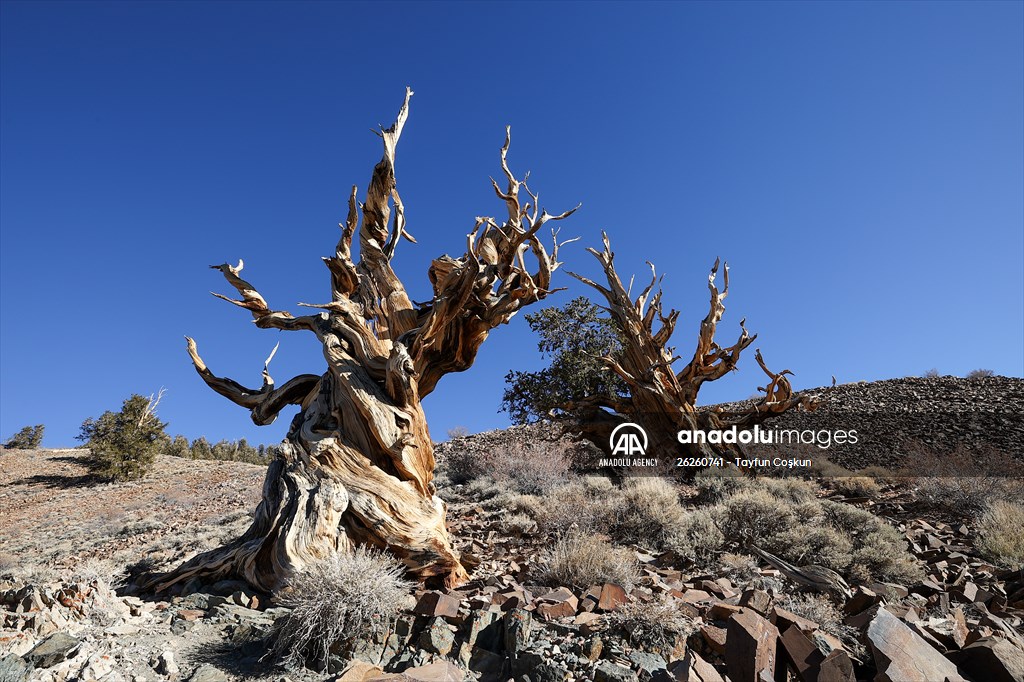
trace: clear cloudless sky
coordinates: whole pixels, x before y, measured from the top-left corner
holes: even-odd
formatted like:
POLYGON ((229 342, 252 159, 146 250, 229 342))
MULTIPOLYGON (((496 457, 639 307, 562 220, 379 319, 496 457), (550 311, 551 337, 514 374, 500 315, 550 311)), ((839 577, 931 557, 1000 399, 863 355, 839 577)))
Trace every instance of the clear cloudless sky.
MULTIPOLYGON (((428 299, 427 266, 442 252, 460 256, 475 216, 504 212, 490 188, 506 123, 512 125, 511 165, 530 176, 549 212, 583 204, 562 230, 583 240, 563 249, 566 268, 595 276, 600 272, 584 246, 598 246, 601 229, 610 233, 620 274, 646 279, 649 259, 665 274, 665 301, 682 311, 674 342, 686 362, 707 305, 707 271, 718 255, 730 262, 732 286, 718 340, 732 344, 744 316, 771 368, 792 368, 796 388, 921 374, 931 368, 958 376, 978 367, 1017 377, 1024 371, 1024 2, 630 3, 32 2, 0 2, 0 438, 40 421, 47 426, 45 446, 70 446, 83 419, 118 407, 127 395, 168 389, 159 410, 171 433, 272 443, 284 436, 292 411, 269 427, 255 428, 245 411, 208 390, 188 362, 183 335, 194 336, 213 371, 257 387, 265 355, 281 341, 271 372, 280 384, 297 373, 323 371, 324 361, 313 335, 257 330, 247 313, 209 295, 233 292, 209 265, 244 258, 246 275, 276 309, 329 300, 329 276, 319 257, 332 253, 350 186, 364 189, 382 149, 371 129, 392 121, 408 84, 416 91, 397 157, 398 183, 418 245, 403 243, 394 262, 415 300, 428 299)), ((522 315, 492 333, 471 371, 447 377, 425 404, 436 439, 458 424, 477 432, 509 423, 499 409, 506 371, 544 366, 522 315)), ((748 397, 764 381, 750 350, 740 370, 702 391, 704 403, 748 397)), ((562 272, 555 283, 570 289, 543 302, 555 305, 588 291, 562 272)))

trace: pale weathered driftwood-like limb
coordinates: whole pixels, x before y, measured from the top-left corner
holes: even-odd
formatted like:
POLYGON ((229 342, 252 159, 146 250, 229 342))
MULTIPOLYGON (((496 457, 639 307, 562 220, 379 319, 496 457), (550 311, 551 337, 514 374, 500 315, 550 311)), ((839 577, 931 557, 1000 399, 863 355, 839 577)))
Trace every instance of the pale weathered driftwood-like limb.
MULTIPOLYGON (((711 297, 709 311, 701 323, 694 358, 678 373, 673 372, 672 365, 678 359, 668 345, 678 319, 678 311, 672 310, 663 315, 660 281, 651 263, 652 280, 635 299, 631 298, 630 287, 624 287, 614 267, 614 257, 607 234, 603 234, 603 250, 587 249, 600 262, 607 282, 605 286, 576 273, 570 275, 598 291, 607 303, 606 310, 622 332, 623 346, 617 354, 600 358, 607 368, 621 378, 629 388, 629 398, 609 405, 585 401, 569 409, 607 407, 620 419, 630 419, 644 426, 658 452, 674 452, 680 447, 675 438, 680 430, 713 430, 733 426, 748 428, 775 414, 800 406, 814 407, 809 398, 794 395, 786 375, 793 374, 789 370, 776 374, 769 371, 759 351, 756 355, 758 363, 770 378, 765 397, 750 409, 733 413, 700 411, 696 406, 697 393, 704 382, 716 380, 735 369, 741 352, 757 338, 748 334, 744 320, 740 322, 741 333, 736 344, 722 349, 713 339, 725 310, 724 301, 728 293, 729 278, 726 264, 721 291, 715 283, 721 263, 717 259, 707 280, 711 297)), ((688 447, 694 455, 739 455, 738 445, 700 442, 688 447)), ((593 420, 593 409, 583 409, 584 430, 588 416, 593 420)), ((598 433, 607 431, 607 418, 598 433)))
POLYGON ((551 294, 551 275, 559 266, 557 232, 549 254, 536 234, 544 224, 568 217, 575 209, 554 216, 537 207, 537 196, 526 189, 535 203, 521 207, 518 194, 525 181, 517 179, 508 166, 509 131, 499 154, 507 189, 494 188, 508 210, 508 220, 479 217, 466 239, 466 253, 460 258, 443 256, 433 261, 428 273, 435 296, 423 305, 412 302, 391 266, 399 240, 413 242, 395 177, 395 151, 407 119, 412 91, 408 90, 394 124, 380 131, 384 154, 373 171, 364 202, 359 204, 355 186, 348 197, 348 211, 334 255, 323 259, 330 273, 331 301, 325 304, 299 304, 320 311, 303 318, 271 309, 256 288, 239 276, 243 264, 216 266, 241 296, 238 300, 216 295, 251 312, 259 328, 312 330, 321 342, 328 369, 321 375, 299 375, 277 388, 265 362, 262 388, 255 390, 211 373, 190 338, 187 347, 197 372, 212 389, 250 411, 256 424, 270 423, 287 404, 301 406, 267 473, 261 501, 250 529, 235 542, 198 556, 166 575, 154 576, 145 586, 159 591, 170 590, 190 579, 213 580, 231 576, 244 578, 256 587, 271 592, 310 562, 361 544, 384 548, 402 560, 414 575, 455 586, 468 578, 445 528, 445 504, 435 495, 433 447, 421 403, 446 373, 468 369, 491 329, 509 320, 518 310, 551 294), (528 252, 538 261, 533 273, 526 266, 528 252), (358 234, 358 258, 352 251, 358 234))

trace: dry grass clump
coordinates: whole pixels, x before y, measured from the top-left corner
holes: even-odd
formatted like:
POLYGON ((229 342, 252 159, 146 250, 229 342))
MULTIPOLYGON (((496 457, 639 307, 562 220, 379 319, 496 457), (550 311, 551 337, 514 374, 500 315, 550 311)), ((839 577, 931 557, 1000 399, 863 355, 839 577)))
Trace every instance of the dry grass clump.
POLYGON ((872 497, 876 495, 880 492, 880 487, 876 481, 871 477, 863 475, 856 476, 838 477, 833 479, 829 482, 832 489, 848 497, 872 497))
POLYGON ((636 600, 622 605, 610 614, 610 622, 625 632, 630 642, 635 646, 648 650, 672 649, 679 637, 686 637, 696 629, 692 621, 680 611, 678 599, 664 594, 658 598, 648 602, 636 600))
POLYGON ((528 504, 532 509, 521 509, 532 516, 537 522, 539 530, 546 533, 562 534, 572 530, 580 532, 606 532, 612 524, 617 509, 621 504, 621 493, 616 489, 606 491, 581 482, 574 482, 550 490, 543 498, 521 500, 520 504, 528 504))
POLYGON ((571 586, 585 588, 591 585, 608 582, 617 584, 628 590, 632 589, 639 577, 638 564, 632 551, 614 546, 596 535, 570 534, 556 540, 541 556, 542 572, 540 578, 548 584, 559 586, 571 586))
POLYGON ((825 525, 815 525, 808 527, 800 525, 786 530, 772 539, 773 548, 781 555, 797 565, 815 564, 841 572, 845 571, 851 564, 853 557, 853 543, 845 534, 832 527, 825 525))
POLYGON ((454 484, 466 483, 482 478, 490 478, 506 490, 527 494, 541 494, 568 481, 572 458, 572 445, 561 441, 527 441, 523 440, 477 449, 467 446, 451 450, 444 458, 443 470, 454 484))
POLYGON ((678 491, 672 484, 662 478, 645 477, 631 479, 623 486, 621 503, 616 506, 613 527, 613 535, 621 540, 632 542, 652 548, 662 548, 667 540, 682 523, 686 513, 679 503, 678 491))
POLYGON ((500 521, 500 524, 505 531, 512 534, 521 536, 529 533, 537 528, 537 523, 530 515, 523 513, 513 513, 505 515, 500 521))
POLYGON ((698 504, 716 504, 720 502, 726 497, 743 489, 746 482, 745 476, 739 469, 730 466, 722 469, 714 468, 703 469, 694 476, 693 485, 698 489, 694 501, 698 504))
POLYGON ((1011 569, 1019 569, 1024 567, 1024 505, 1012 502, 998 500, 991 502, 979 519, 975 543, 982 556, 998 564, 1011 569))
POLYGON ((906 473, 916 476, 914 482, 917 488, 917 498, 927 506, 953 515, 959 520, 976 517, 985 511, 990 501, 997 500, 1024 503, 1024 467, 1006 452, 991 450, 981 453, 974 453, 962 448, 949 453, 941 454, 918 444, 910 447, 910 454, 913 460, 913 469, 906 473))
POLYGON ((272 647, 270 654, 288 666, 299 668, 308 660, 318 664, 325 664, 331 652, 345 649, 357 639, 386 632, 391 626, 411 586, 402 577, 404 567, 390 556, 360 547, 350 553, 339 553, 328 559, 311 565, 289 580, 280 600, 282 605, 293 610, 276 621, 271 633, 272 647))

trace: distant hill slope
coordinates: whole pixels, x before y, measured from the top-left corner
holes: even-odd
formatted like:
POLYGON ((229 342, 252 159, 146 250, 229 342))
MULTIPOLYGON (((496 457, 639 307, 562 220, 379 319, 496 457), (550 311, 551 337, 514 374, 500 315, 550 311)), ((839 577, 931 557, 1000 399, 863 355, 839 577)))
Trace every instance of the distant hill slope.
MULTIPOLYGON (((907 467, 911 474, 936 473, 922 468, 929 452, 940 456, 954 451, 982 460, 993 455, 1008 455, 1024 462, 1024 379, 1003 377, 973 379, 939 377, 935 378, 906 378, 844 384, 801 391, 804 395, 814 396, 818 403, 817 410, 785 413, 766 421, 762 428, 775 431, 790 429, 818 432, 857 431, 857 443, 840 445, 833 442, 826 449, 813 444, 765 448, 745 447, 749 456, 791 456, 817 458, 823 455, 833 462, 851 470, 880 466, 896 469, 907 467)), ((482 451, 519 442, 558 439, 557 430, 542 424, 481 433, 437 445, 439 460, 454 449, 467 447, 482 451)), ((755 404, 751 400, 700 407, 701 410, 744 410, 755 404)))
MULTIPOLYGON (((846 468, 857 469, 872 465, 915 468, 914 457, 924 451, 942 454, 956 451, 978 455, 1005 454, 1024 460, 1024 379, 1004 377, 969 379, 954 377, 920 378, 913 377, 870 382, 860 382, 800 391, 805 395, 814 396, 818 403, 817 410, 785 413, 766 423, 766 428, 822 431, 857 430, 857 445, 832 445, 828 448, 804 447, 805 452, 817 451, 846 468)), ((751 405, 751 400, 703 408, 731 410, 751 405)))

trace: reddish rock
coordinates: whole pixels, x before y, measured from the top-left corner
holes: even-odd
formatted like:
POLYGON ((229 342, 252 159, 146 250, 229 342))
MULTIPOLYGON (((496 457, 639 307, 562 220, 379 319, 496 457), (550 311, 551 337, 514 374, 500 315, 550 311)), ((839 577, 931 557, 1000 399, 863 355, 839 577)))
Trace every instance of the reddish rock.
POLYGON ((597 607, 600 610, 607 612, 615 609, 622 604, 626 603, 627 599, 625 590, 619 585, 612 583, 605 583, 602 588, 599 601, 597 607))
POLYGON ((790 625, 779 637, 779 644, 785 660, 794 671, 801 682, 816 682, 818 668, 825 658, 809 638, 795 626, 790 625))
POLYGON ((733 615, 743 610, 743 607, 731 605, 721 602, 715 602, 707 612, 706 617, 709 620, 716 621, 720 620, 723 621, 727 620, 733 615))
POLYGON ((849 598, 843 608, 844 612, 851 615, 860 613, 882 600, 878 594, 866 587, 862 586, 858 586, 855 590, 851 598, 849 598))
POLYGON ((206 611, 200 610, 184 609, 177 612, 177 616, 182 619, 188 621, 195 621, 204 617, 206 611))
POLYGON ((701 626, 701 633, 704 640, 712 651, 721 655, 725 653, 726 637, 726 629, 705 624, 701 626))
POLYGON ((673 680, 677 682, 724 682, 723 678, 713 666, 702 658, 695 651, 687 650, 685 655, 681 660, 671 663, 668 668, 673 680))
POLYGON ((757 682, 765 671, 769 678, 774 674, 776 659, 776 648, 779 632, 772 623, 751 610, 745 610, 732 616, 728 624, 725 656, 730 682, 757 682))
POLYGON ((771 608, 770 617, 771 621, 781 632, 791 626, 795 626, 803 632, 808 634, 819 629, 819 625, 816 623, 777 606, 771 608))
POLYGON ((544 619, 549 621, 574 616, 577 610, 568 602, 560 602, 558 603, 542 603, 536 606, 536 612, 544 619))
POLYGON ((689 589, 684 592, 682 597, 683 601, 690 603, 696 603, 708 601, 713 601, 713 596, 706 591, 697 589, 689 589))
POLYGON ((831 652, 819 666, 818 673, 817 682, 856 682, 856 677, 854 672, 853 663, 846 651, 840 649, 836 649, 831 652))
POLYGON ((423 594, 414 608, 414 613, 427 616, 453 617, 458 616, 459 602, 448 595, 435 591, 431 591, 423 594))
POLYGON ((974 643, 957 652, 948 655, 966 674, 974 679, 989 682, 1024 682, 1024 652, 1005 639, 985 638, 974 643))
POLYGON ((771 598, 765 591, 757 589, 748 589, 743 592, 738 603, 742 606, 751 608, 763 615, 767 615, 771 602, 771 598))

